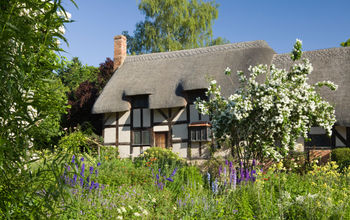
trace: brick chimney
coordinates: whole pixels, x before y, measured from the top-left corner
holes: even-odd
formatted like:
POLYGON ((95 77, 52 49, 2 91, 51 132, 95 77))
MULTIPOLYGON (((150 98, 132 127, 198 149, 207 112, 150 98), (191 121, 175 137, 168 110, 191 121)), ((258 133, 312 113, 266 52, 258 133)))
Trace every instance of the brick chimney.
POLYGON ((127 40, 125 36, 121 35, 118 35, 114 37, 114 71, 122 65, 124 61, 126 56, 127 46, 127 40))

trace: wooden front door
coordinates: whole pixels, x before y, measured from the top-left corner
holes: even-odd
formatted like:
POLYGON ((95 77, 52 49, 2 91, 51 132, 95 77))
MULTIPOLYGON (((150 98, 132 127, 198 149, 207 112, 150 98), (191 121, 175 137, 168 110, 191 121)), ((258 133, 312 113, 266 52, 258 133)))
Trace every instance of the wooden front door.
POLYGON ((158 132, 154 133, 155 135, 155 146, 158 147, 166 148, 167 146, 167 132, 158 132))

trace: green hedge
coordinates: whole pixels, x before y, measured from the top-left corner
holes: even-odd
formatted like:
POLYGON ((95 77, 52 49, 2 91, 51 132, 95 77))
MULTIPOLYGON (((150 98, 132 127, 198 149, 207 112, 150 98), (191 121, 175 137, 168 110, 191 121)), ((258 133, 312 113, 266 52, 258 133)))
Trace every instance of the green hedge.
POLYGON ((337 148, 332 151, 331 160, 337 162, 341 171, 345 168, 349 166, 350 164, 350 148, 337 148))

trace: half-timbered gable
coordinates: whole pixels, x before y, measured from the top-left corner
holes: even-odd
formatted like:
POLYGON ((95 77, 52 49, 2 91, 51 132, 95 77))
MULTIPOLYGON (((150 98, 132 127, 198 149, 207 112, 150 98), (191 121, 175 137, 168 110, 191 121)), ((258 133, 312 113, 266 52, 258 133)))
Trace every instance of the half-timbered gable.
MULTIPOLYGON (((287 68, 291 65, 288 54, 276 54, 265 41, 244 42, 186 50, 130 56, 126 56, 126 38, 118 35, 115 39, 115 72, 101 93, 93 108, 93 113, 104 114, 104 145, 118 146, 121 157, 137 156, 143 151, 152 146, 170 147, 182 157, 201 158, 208 156, 206 147, 212 143, 209 117, 199 114, 195 107, 194 102, 198 96, 204 100, 209 79, 215 79, 221 87, 223 96, 230 96, 239 86, 236 74, 229 76, 223 75, 227 66, 234 72, 240 70, 247 72, 248 67, 260 64, 274 64, 278 67, 287 68)), ((310 59, 314 66, 314 71, 309 78, 311 82, 326 80, 333 81, 340 86, 337 92, 333 93, 321 89, 321 94, 336 107, 337 120, 334 135, 328 140, 321 128, 313 128, 310 133, 311 141, 303 144, 308 145, 315 145, 322 147, 349 146, 350 134, 350 98, 349 94, 350 78, 350 48, 334 48, 307 52, 303 56, 310 59)))

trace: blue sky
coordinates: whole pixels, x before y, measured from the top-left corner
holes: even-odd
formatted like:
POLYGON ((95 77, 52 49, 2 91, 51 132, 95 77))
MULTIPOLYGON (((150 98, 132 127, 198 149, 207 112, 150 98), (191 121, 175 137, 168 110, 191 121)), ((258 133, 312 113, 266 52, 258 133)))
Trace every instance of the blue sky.
MULTIPOLYGON (((350 38, 350 0, 238 0, 217 0, 219 13, 218 19, 214 21, 213 30, 214 37, 224 37, 233 43, 238 42, 256 40, 264 40, 278 53, 286 53, 291 51, 296 38, 302 39, 304 50, 312 50, 336 47, 342 42, 350 38)), ((62 45, 66 52, 62 54, 69 58, 76 56, 85 64, 96 66, 105 61, 106 57, 113 57, 113 36, 121 34, 126 29, 130 34, 134 31, 136 23, 144 19, 138 8, 138 0, 75 0, 79 8, 75 8, 70 2, 65 2, 66 10, 72 14, 72 19, 76 21, 66 25, 66 37, 69 43, 69 47, 62 45)))

